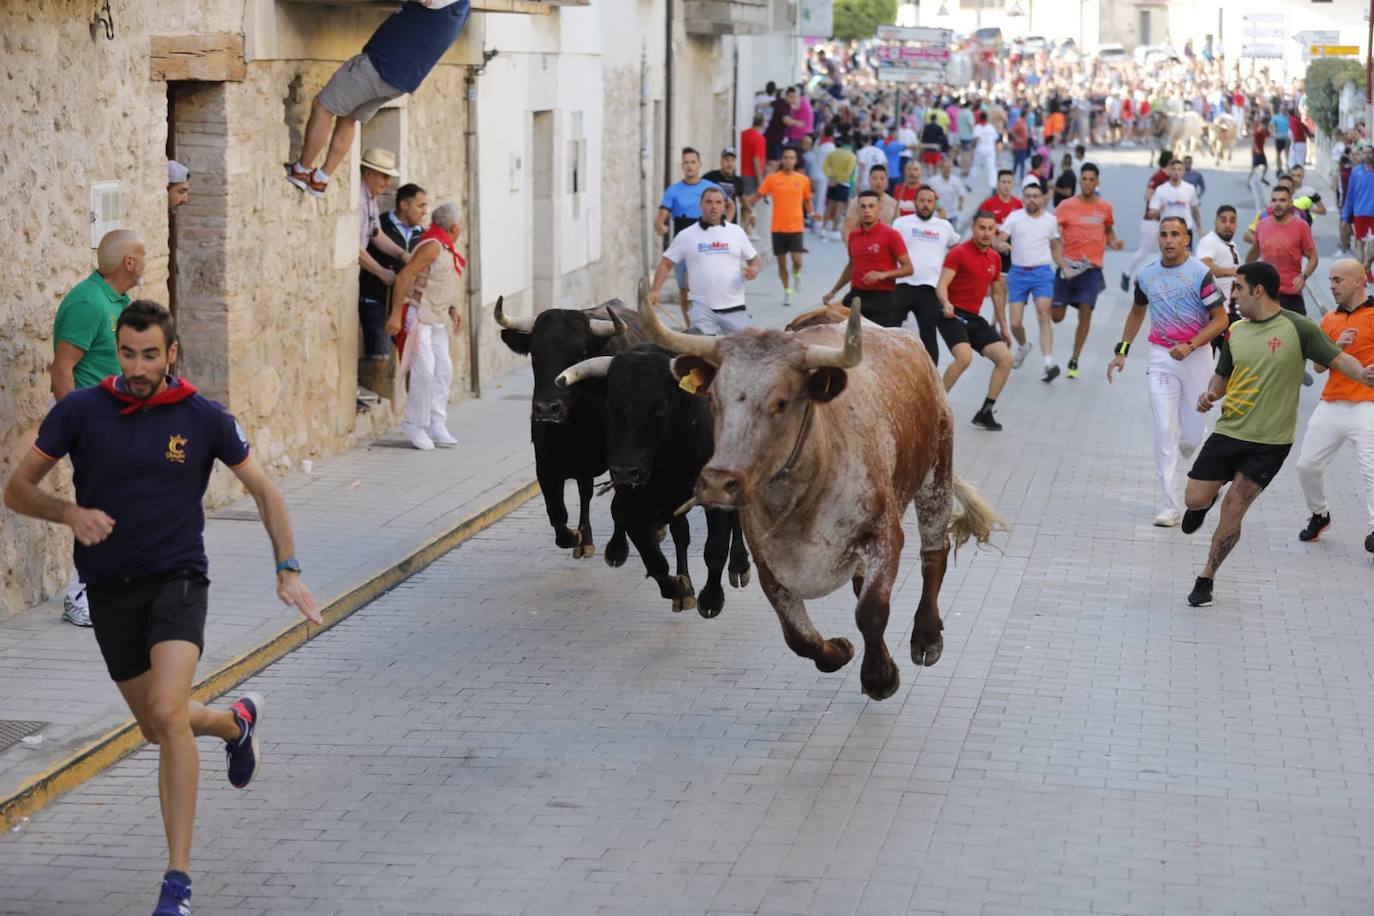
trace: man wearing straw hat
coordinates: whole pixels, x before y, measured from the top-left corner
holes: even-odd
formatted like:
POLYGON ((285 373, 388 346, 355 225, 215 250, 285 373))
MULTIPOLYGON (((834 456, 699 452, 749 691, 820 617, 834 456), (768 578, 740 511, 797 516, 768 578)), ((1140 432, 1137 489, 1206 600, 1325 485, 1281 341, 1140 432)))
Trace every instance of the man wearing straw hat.
MULTIPOLYGON (((360 268, 376 277, 388 288, 397 280, 394 271, 378 262, 368 250, 369 244, 389 257, 403 263, 409 260, 411 254, 381 230, 379 198, 398 175, 395 155, 388 150, 373 147, 363 151, 361 165, 359 259, 360 268)), ((364 355, 365 359, 384 360, 389 354, 384 327, 387 321, 387 303, 360 296, 359 315, 363 335, 364 355)))

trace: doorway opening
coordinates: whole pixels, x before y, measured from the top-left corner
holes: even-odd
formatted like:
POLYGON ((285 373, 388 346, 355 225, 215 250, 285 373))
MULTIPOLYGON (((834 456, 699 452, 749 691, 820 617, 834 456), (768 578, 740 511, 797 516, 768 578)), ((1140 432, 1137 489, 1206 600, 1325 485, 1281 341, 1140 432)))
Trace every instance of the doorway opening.
POLYGON ((550 110, 532 112, 532 142, 531 159, 533 223, 532 255, 533 259, 533 314, 555 305, 553 298, 556 258, 556 227, 558 215, 554 203, 554 112, 550 110))

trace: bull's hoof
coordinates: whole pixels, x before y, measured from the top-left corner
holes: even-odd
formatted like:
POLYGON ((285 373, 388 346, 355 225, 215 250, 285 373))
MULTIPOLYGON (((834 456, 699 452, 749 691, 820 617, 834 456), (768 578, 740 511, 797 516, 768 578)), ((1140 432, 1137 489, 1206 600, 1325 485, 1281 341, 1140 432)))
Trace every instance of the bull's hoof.
POLYGON ((723 589, 718 585, 713 586, 708 584, 699 594, 696 600, 698 613, 704 618, 709 619, 716 617, 723 609, 725 601, 723 589))
POLYGON ((737 572, 732 569, 729 573, 729 579, 730 585, 734 588, 739 589, 747 587, 750 583, 751 579, 751 567, 745 566, 742 570, 737 572))
POLYGON ((607 545, 604 555, 604 560, 609 567, 618 568, 626 562, 628 555, 628 544, 624 539, 618 540, 614 538, 607 545))
POLYGON ((595 557, 595 547, 593 542, 589 539, 573 547, 573 555, 574 559, 580 559, 595 557))
POLYGON ((564 527, 560 529, 555 529, 555 538, 556 544, 559 548, 566 549, 573 548, 580 544, 581 539, 581 535, 579 531, 564 527))
POLYGON ((693 595, 689 594, 681 597, 674 598, 672 602, 672 612, 679 613, 684 610, 689 609, 693 609, 697 607, 697 598, 693 595))
POLYGON ((931 666, 937 663, 943 652, 943 638, 937 634, 933 639, 913 638, 911 645, 911 654, 913 662, 919 666, 931 666))
POLYGON ((844 667, 853 658, 854 652, 852 644, 847 638, 837 637, 826 641, 826 650, 815 662, 817 668, 824 673, 831 673, 844 667))
POLYGON ((861 678, 863 693, 875 701, 882 701, 892 696, 900 686, 900 677, 898 668, 895 664, 891 664, 891 669, 887 678, 879 682, 870 684, 865 678, 861 678))

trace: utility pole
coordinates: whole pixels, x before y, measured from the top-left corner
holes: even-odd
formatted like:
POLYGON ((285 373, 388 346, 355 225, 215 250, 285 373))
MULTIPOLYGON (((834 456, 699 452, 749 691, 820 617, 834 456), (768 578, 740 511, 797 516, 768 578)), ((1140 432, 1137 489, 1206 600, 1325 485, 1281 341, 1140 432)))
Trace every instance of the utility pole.
POLYGON ((1365 122, 1367 131, 1374 129, 1374 0, 1371 0, 1368 13, 1365 96, 1366 114, 1365 122))

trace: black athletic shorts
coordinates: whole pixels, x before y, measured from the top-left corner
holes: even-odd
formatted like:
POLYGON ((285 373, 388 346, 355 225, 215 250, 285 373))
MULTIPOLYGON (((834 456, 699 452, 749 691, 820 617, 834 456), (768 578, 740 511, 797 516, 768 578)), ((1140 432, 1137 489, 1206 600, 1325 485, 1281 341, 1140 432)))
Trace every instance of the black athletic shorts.
POLYGON ((790 233, 773 232, 771 235, 772 239, 772 248, 774 256, 779 256, 789 252, 795 252, 800 253, 804 251, 804 233, 800 232, 790 233))
POLYGON ((845 307, 851 307, 851 303, 857 298, 861 303, 862 317, 885 327, 900 327, 906 317, 899 305, 896 291, 872 291, 851 288, 844 301, 845 307))
POLYGON ((112 680, 123 683, 151 669, 150 650, 156 643, 173 640, 192 642, 203 652, 209 581, 202 573, 191 570, 178 570, 87 586, 87 595, 95 636, 112 680))
POLYGON ((1306 309, 1304 296, 1300 293, 1292 294, 1286 294, 1280 293, 1278 297, 1279 304, 1285 309, 1306 316, 1306 309))
POLYGON ((1214 433, 1207 438, 1187 475, 1193 479, 1207 481, 1232 481, 1238 472, 1265 489, 1282 466, 1292 448, 1292 444, 1273 444, 1253 443, 1214 433))
POLYGON ((1267 155, 1263 152, 1256 152, 1252 151, 1252 169, 1261 166, 1267 167, 1268 165, 1267 155))
POLYGON ((972 315, 955 309, 955 318, 941 318, 937 329, 951 352, 957 344, 967 343, 977 352, 981 354, 988 345, 1003 341, 1001 334, 980 315, 972 315))
POLYGON ((845 203, 849 201, 851 188, 847 185, 832 185, 827 186, 827 200, 845 203))
POLYGON ((1000 252, 1001 266, 1001 277, 1005 278, 1010 271, 1012 266, 1010 250, 1006 252, 1000 252))

